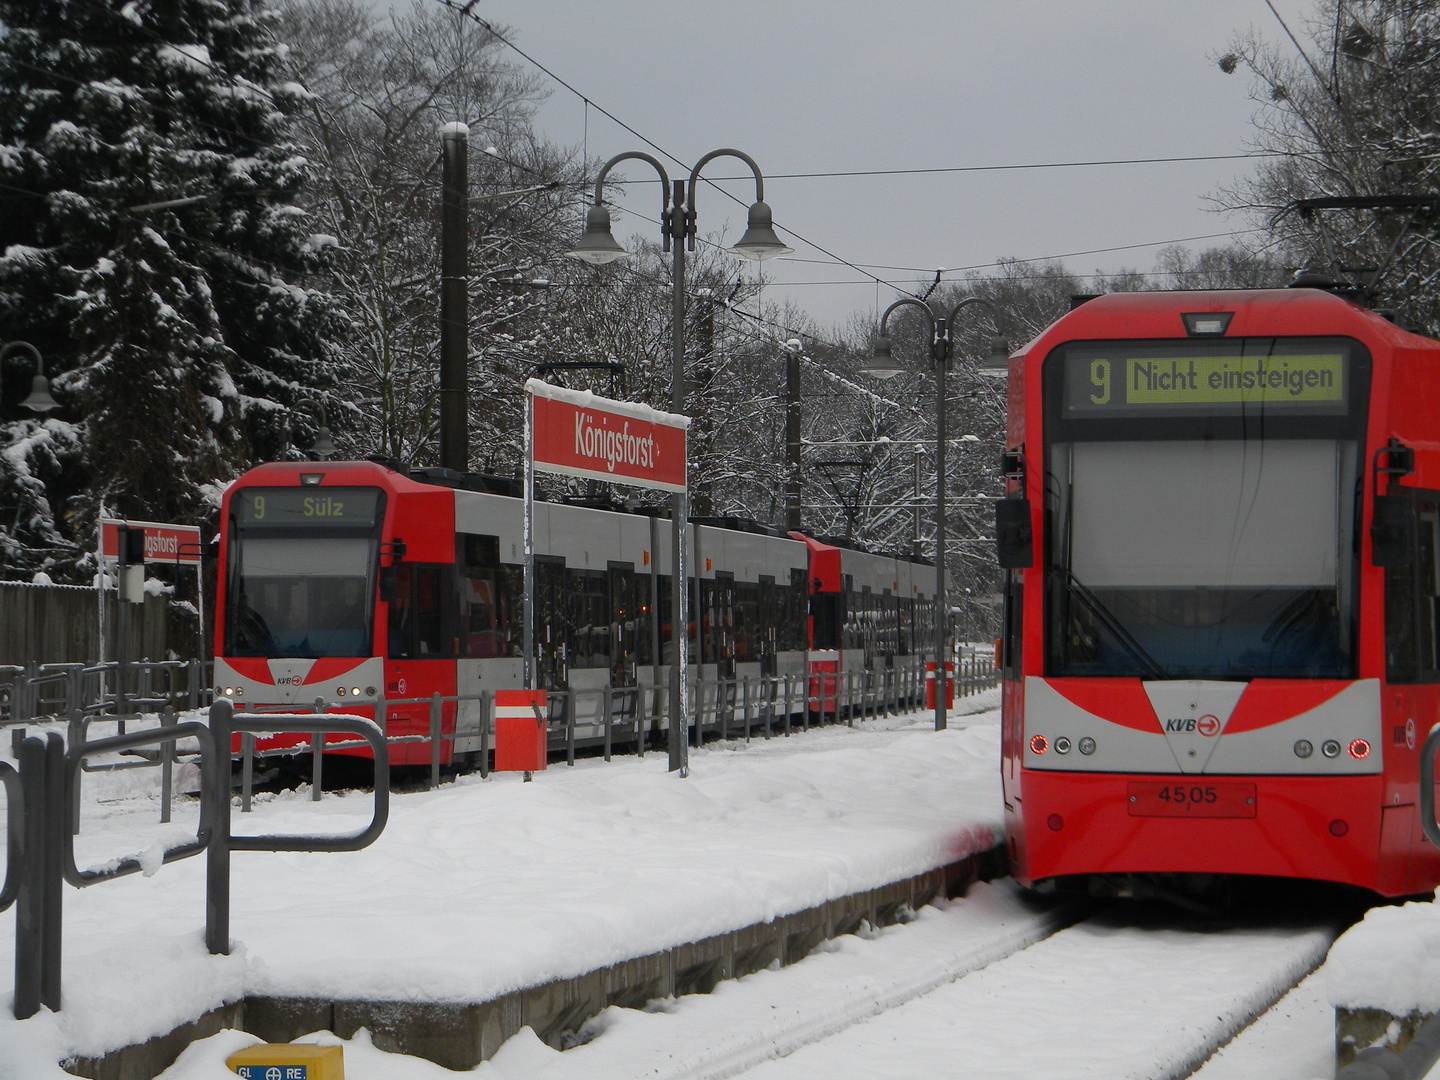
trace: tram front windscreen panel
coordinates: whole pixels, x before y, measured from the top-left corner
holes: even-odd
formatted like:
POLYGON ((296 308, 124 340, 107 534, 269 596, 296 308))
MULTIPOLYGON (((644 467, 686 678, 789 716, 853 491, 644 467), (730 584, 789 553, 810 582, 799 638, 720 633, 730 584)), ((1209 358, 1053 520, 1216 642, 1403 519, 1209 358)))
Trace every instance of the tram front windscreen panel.
POLYGON ((1137 676, 1149 679, 1355 676, 1358 487, 1369 364, 1359 344, 1341 339, 1239 339, 1071 344, 1046 360, 1046 671, 1053 676, 1137 676))
POLYGON ((371 655, 378 531, 383 512, 383 495, 378 489, 258 488, 239 491, 232 502, 232 523, 226 621, 226 652, 233 656, 316 658, 325 656, 358 657, 371 655))

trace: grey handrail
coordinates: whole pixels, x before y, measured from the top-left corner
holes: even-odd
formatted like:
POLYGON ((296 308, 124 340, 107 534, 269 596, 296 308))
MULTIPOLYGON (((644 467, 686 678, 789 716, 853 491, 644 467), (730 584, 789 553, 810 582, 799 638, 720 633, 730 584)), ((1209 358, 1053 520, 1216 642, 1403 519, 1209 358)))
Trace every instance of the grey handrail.
MULTIPOLYGON (((207 774, 207 787, 221 783, 217 749, 211 731, 199 722, 186 722, 169 727, 143 730, 72 746, 65 756, 65 785, 68 792, 78 783, 78 774, 86 758, 105 753, 116 753, 136 747, 171 742, 180 738, 195 737, 200 745, 202 774, 207 774)), ((61 854, 64 880, 78 888, 128 875, 145 868, 138 856, 125 856, 105 866, 82 870, 77 867, 74 856, 73 838, 76 831, 74 821, 69 821, 66 830, 69 841, 63 847, 61 854)), ((168 848, 163 854, 162 863, 169 863, 199 854, 209 846, 213 837, 215 811, 209 800, 203 800, 195 841, 168 848)), ((70 800, 66 799, 67 808, 72 816, 76 813, 70 800)), ((225 787, 228 802, 228 781, 225 787)))
POLYGON ((1436 754, 1440 749, 1440 722, 1432 727, 1423 744, 1421 752, 1419 798, 1421 824, 1425 835, 1432 845, 1440 847, 1440 826, 1435 819, 1435 799, 1434 795, 1436 754))
POLYGON ((9 763, 0 761, 0 784, 5 788, 7 804, 7 830, 8 836, 6 873, 3 885, 0 889, 0 912, 7 910, 16 900, 19 895, 23 854, 23 791, 19 774, 9 763))
POLYGON ((1398 1052, 1387 1047, 1371 1047, 1360 1051, 1354 1060, 1336 1074, 1336 1080, 1423 1080, 1440 1058, 1440 1013, 1425 1022, 1416 1032, 1404 1049, 1398 1052))

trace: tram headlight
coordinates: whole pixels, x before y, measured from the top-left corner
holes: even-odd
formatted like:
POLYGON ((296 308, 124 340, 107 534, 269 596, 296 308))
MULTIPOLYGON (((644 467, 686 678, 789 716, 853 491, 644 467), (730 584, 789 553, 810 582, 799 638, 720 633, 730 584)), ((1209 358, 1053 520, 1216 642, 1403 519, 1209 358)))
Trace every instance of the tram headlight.
POLYGON ((1337 740, 1329 739, 1324 742, 1321 747, 1322 754, 1327 758, 1332 759, 1337 757, 1341 751, 1341 745, 1337 740))
POLYGON ((1055 739, 1054 748, 1057 754, 1063 755, 1068 754, 1072 747, 1071 741, 1068 737, 1062 736, 1055 739))
POLYGON ((350 692, 352 696, 360 696, 360 687, 352 687, 350 692))
POLYGON ((346 688, 342 686, 337 687, 337 696, 342 697, 346 695, 346 688))
POLYGON ((1305 759, 1309 758, 1313 754, 1314 746, 1309 740, 1301 739, 1294 742, 1293 751, 1298 758, 1305 759))
POLYGON ((1369 756, 1371 747, 1368 741, 1362 738, 1356 738, 1349 743, 1348 747, 1348 751, 1351 757, 1357 760, 1362 760, 1369 756))
POLYGON ((1096 748, 1096 741, 1091 737, 1087 736, 1080 739, 1078 745, 1079 752, 1083 755, 1089 756, 1095 752, 1096 748))
POLYGON ((366 696, 373 697, 376 695, 376 688, 372 686, 367 686, 365 689, 366 696))
POLYGON ((1029 747, 1032 752, 1037 755, 1042 755, 1047 752, 1049 745, 1047 738, 1042 735, 1039 734, 1032 736, 1029 742, 1029 747))
POLYGON ((234 692, 234 688, 230 687, 224 687, 224 696, 233 696, 234 692))

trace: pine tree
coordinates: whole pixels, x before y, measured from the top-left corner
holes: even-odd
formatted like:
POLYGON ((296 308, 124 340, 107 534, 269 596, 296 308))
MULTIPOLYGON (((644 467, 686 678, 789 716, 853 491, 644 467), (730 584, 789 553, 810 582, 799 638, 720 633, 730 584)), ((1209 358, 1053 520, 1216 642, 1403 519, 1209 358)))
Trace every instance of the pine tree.
POLYGON ((280 78, 284 54, 262 0, 8 0, 0 4, 0 340, 26 340, 40 348, 62 409, 42 422, 17 407, 34 371, 27 352, 14 350, 0 373, 0 565, 13 572, 43 569, 83 577, 98 512, 210 524, 220 486, 253 461, 294 455, 295 428, 314 427, 304 407, 328 387, 327 360, 343 327, 329 296, 306 285, 324 253, 294 201, 308 173, 288 134, 306 91, 280 78))

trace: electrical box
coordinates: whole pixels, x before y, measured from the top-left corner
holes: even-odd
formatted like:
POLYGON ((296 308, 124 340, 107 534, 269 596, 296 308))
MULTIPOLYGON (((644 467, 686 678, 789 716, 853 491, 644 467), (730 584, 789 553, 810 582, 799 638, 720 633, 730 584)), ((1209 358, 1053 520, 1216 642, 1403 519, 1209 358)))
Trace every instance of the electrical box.
POLYGON ((495 771, 516 771, 529 772, 545 770, 547 762, 547 698, 545 690, 497 690, 495 696, 495 771))
POLYGON ((232 1054, 226 1061, 227 1067, 246 1080, 344 1080, 343 1048, 338 1046, 321 1046, 298 1044, 261 1044, 232 1054))

